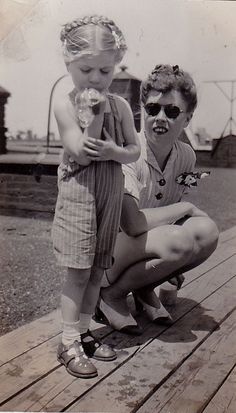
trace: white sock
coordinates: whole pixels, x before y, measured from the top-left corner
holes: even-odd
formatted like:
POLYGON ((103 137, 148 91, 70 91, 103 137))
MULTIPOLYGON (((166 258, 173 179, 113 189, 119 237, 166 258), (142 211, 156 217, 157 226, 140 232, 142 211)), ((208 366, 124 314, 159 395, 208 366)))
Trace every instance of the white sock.
POLYGON ((79 321, 75 322, 63 322, 62 341, 63 344, 65 345, 69 345, 73 344, 75 340, 81 341, 81 338, 79 330, 79 321))
POLYGON ((89 328, 92 317, 92 314, 80 313, 79 325, 78 326, 80 334, 86 333, 89 328))

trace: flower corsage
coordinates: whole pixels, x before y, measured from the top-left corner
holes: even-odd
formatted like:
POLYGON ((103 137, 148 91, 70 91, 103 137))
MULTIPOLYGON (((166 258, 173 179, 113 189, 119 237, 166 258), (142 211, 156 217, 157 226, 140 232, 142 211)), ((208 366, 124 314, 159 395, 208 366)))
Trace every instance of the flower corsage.
POLYGON ((190 188, 190 187, 194 187, 197 186, 197 181, 198 179, 202 179, 210 175, 210 171, 204 171, 200 172, 186 172, 181 174, 176 178, 176 182, 181 185, 183 185, 190 188))

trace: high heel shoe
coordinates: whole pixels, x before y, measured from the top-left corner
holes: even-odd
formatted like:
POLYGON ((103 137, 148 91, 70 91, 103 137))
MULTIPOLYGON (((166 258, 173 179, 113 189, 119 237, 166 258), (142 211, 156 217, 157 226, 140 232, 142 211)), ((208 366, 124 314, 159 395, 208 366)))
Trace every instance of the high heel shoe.
POLYGON ((180 289, 185 280, 185 276, 182 274, 180 274, 168 280, 168 284, 169 283, 176 286, 178 291, 179 289, 180 291, 180 289))
MULTIPOLYGON (((137 302, 139 306, 139 311, 141 309, 140 304, 144 310, 145 310, 148 317, 151 321, 159 324, 166 325, 170 325, 173 323, 173 319, 169 313, 165 308, 160 301, 160 307, 158 308, 152 306, 148 304, 144 301, 136 294, 134 295, 135 305, 137 302)), ((136 306, 137 310, 138 310, 138 309, 136 306)))
POLYGON ((96 306, 95 313, 95 318, 94 316, 95 321, 108 325, 109 325, 120 332, 123 333, 138 336, 136 335, 141 335, 143 331, 141 327, 137 324, 135 320, 131 314, 125 316, 121 314, 116 311, 111 307, 104 302, 101 297, 99 304, 96 306))

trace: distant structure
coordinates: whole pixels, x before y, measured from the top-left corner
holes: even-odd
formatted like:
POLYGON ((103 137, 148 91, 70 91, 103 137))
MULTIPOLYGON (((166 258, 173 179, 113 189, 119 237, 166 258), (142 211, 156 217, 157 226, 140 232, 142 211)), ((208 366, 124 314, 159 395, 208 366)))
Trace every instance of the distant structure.
POLYGON ((63 79, 69 75, 67 74, 63 74, 65 75, 60 76, 54 83, 51 89, 49 99, 48 115, 47 128, 46 143, 47 153, 49 153, 50 141, 51 136, 56 136, 54 134, 52 135, 50 128, 51 128, 51 117, 52 105, 53 95, 56 87, 59 82, 63 79))
POLYGON ((235 86, 236 80, 223 80, 219 81, 210 81, 205 83, 212 83, 216 85, 216 86, 230 103, 230 114, 225 126, 221 135, 219 139, 213 139, 213 148, 211 154, 211 162, 214 166, 231 167, 236 167, 236 136, 233 132, 233 126, 236 126, 233 116, 235 96, 235 86), (226 84, 230 84, 230 96, 221 86, 226 84), (227 135, 226 133, 227 127, 229 131, 227 135))
POLYGON ((6 135, 7 129, 5 126, 5 105, 7 102, 8 97, 12 95, 7 91, 7 90, 0 86, 0 154, 4 154, 7 152, 6 145, 6 135))
POLYGON ((109 89, 111 93, 117 94, 121 96, 126 99, 129 103, 131 107, 133 114, 134 118, 135 126, 138 132, 140 131, 140 121, 141 117, 140 102, 140 90, 141 80, 130 74, 127 70, 127 66, 124 65, 120 66, 120 70, 114 77, 111 85, 109 89))
POLYGON ((184 142, 189 144, 193 149, 195 151, 196 157, 196 162, 198 166, 210 166, 211 164, 211 160, 212 142, 208 140, 208 136, 206 133, 205 129, 202 128, 198 129, 198 133, 194 133, 191 128, 192 127, 187 127, 183 132, 180 139, 184 142))
POLYGON ((186 128, 186 129, 181 137, 181 140, 191 145, 196 154, 197 160, 197 165, 217 167, 236 167, 236 136, 233 132, 233 127, 236 127, 236 123, 233 118, 233 108, 236 97, 234 96, 235 92, 235 86, 236 80, 224 80, 220 81, 207 81, 204 83, 213 83, 222 93, 230 103, 230 115, 223 130, 220 137, 216 139, 212 139, 207 133, 205 128, 200 127, 194 134, 190 127, 186 128), (230 84, 231 87, 230 94, 225 91, 221 85, 230 84))
POLYGON ((213 149, 211 153, 211 162, 214 166, 229 167, 236 167, 236 137, 234 134, 230 134, 219 139, 214 139, 213 142, 213 149))

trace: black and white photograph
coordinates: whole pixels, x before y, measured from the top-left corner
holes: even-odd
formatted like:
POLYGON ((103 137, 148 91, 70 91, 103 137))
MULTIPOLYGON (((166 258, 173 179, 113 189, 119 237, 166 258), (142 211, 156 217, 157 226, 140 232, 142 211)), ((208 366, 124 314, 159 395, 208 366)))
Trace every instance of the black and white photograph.
POLYGON ((236 413, 236 211, 236 1, 213 0, 1 0, 0 7, 0 344, 0 411, 9 412, 143 413, 236 413))

